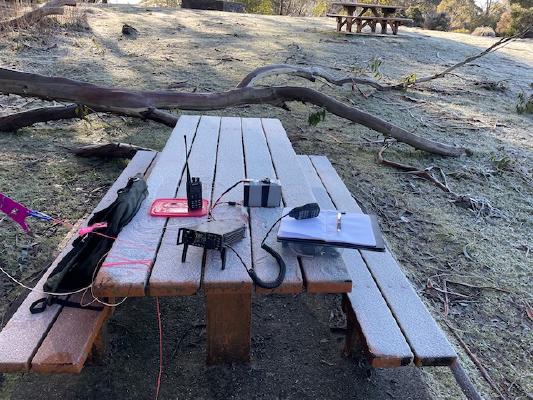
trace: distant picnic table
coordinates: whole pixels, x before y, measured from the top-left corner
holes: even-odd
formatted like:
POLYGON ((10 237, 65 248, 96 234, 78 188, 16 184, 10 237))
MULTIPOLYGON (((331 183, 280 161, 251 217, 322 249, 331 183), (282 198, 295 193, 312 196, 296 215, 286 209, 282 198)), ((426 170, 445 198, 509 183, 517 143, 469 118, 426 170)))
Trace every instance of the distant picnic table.
POLYGON ((411 19, 394 16, 397 11, 405 9, 406 7, 394 5, 373 4, 350 2, 333 2, 332 5, 337 6, 342 6, 347 15, 328 13, 327 17, 333 17, 337 19, 337 31, 341 32, 343 26, 346 26, 346 32, 351 34, 353 25, 356 24, 356 33, 361 33, 364 26, 370 26, 372 33, 376 32, 377 23, 381 24, 381 33, 386 35, 388 26, 390 26, 393 34, 397 35, 399 26, 403 23, 413 22, 411 19))

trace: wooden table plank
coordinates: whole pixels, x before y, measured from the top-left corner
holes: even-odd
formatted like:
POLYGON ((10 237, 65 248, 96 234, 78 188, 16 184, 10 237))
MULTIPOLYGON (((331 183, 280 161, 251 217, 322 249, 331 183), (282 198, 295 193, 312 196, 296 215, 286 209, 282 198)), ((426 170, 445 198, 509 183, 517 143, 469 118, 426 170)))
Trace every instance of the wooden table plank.
POLYGON ((149 193, 132 221, 122 230, 105 261, 107 263, 131 261, 129 264, 106 267, 101 267, 94 282, 94 294, 100 297, 121 297, 144 296, 148 278, 162 237, 163 228, 167 222, 167 218, 154 218, 149 215, 149 210, 153 201, 158 198, 171 198, 175 196, 185 161, 185 148, 183 135, 195 132, 199 121, 199 117, 193 116, 182 116, 179 120, 158 159, 147 181, 149 193))
MULTIPOLYGON (((186 262, 182 264, 181 259, 183 245, 177 246, 176 244, 179 227, 188 226, 204 221, 205 217, 199 218, 169 218, 149 281, 148 290, 148 296, 186 296, 195 294, 199 289, 201 282, 203 249, 191 245, 188 249, 186 262)), ((202 184, 202 192, 204 199, 210 199, 214 174, 221 117, 203 116, 200 121, 192 145, 189 158, 189 164, 191 176, 200 177, 202 184)), ((177 196, 186 198, 186 180, 184 175, 180 183, 177 196)), ((188 140, 190 144, 193 140, 188 140)))
MULTIPOLYGON (((282 184, 282 192, 284 201, 287 207, 299 206, 316 200, 306 181, 288 137, 280 121, 276 119, 261 119, 275 169, 282 184)), ((351 291, 352 284, 350 276, 341 257, 321 256, 301 259, 303 275, 307 291, 311 293, 345 293, 351 291)))
MULTIPOLYGON (((205 292, 207 323, 207 363, 212 364, 235 361, 244 362, 249 361, 251 341, 251 304, 252 282, 245 268, 234 253, 228 249, 225 269, 221 270, 221 261, 219 253, 215 251, 208 251, 204 271, 203 285, 205 292)), ((216 200, 221 193, 245 176, 241 120, 240 118, 223 118, 221 124, 218 148, 213 199, 216 200)), ((217 220, 237 220, 242 218, 244 222, 248 222, 248 216, 243 214, 242 207, 233 207, 226 204, 220 204, 212 213, 217 220)), ((245 239, 234 245, 234 250, 240 255, 247 266, 251 266, 251 238, 248 230, 248 235, 245 239)), ((243 197, 243 185, 239 185, 224 197, 224 201, 241 201, 243 197)))
MULTIPOLYGON (((243 140, 245 157, 246 177, 255 179, 270 178, 277 178, 264 134, 260 118, 246 118, 242 120, 243 140)), ((279 269, 277 262, 260 247, 264 236, 272 225, 281 215, 281 210, 276 208, 249 207, 251 228, 253 265, 258 276, 265 281, 273 281, 277 276, 279 269)), ((277 289, 264 289, 256 286, 256 293, 299 293, 303 291, 303 281, 298 260, 292 251, 275 240, 275 229, 266 242, 283 257, 287 268, 284 282, 277 289)))
MULTIPOLYGON (((92 346, 104 323, 111 314, 111 307, 103 306, 103 311, 84 310, 76 308, 64 307, 37 352, 31 363, 31 371, 39 373, 80 373, 91 350, 92 346)), ((83 296, 75 295, 73 300, 79 302, 83 296)), ((82 301, 90 302, 90 294, 82 301)))
MULTIPOLYGON (((419 366, 428 366, 449 365, 457 359, 457 355, 444 334, 415 291, 391 253, 387 250, 386 252, 361 251, 362 256, 379 288, 408 342, 415 356, 415 364, 419 366)), ((326 157, 311 156, 312 161, 321 179, 337 207, 353 211, 360 212, 360 208, 326 157)))
MULTIPOLYGON (((215 179, 213 191, 213 201, 217 199, 219 195, 239 180, 245 179, 245 172, 242 139, 241 118, 222 118, 219 138, 215 179)), ((225 270, 221 270, 221 261, 219 253, 215 251, 208 251, 207 255, 203 283, 206 291, 220 290, 224 292, 227 288, 230 292, 241 291, 248 292, 251 288, 251 280, 245 268, 233 252, 228 251, 225 270)), ((219 204, 212 213, 216 220, 241 220, 245 223, 249 223, 245 208, 230 206, 226 204, 219 204)), ((251 266, 251 240, 247 231, 247 237, 233 247, 243 259, 247 266, 251 266)), ((243 198, 243 185, 241 184, 225 195, 222 201, 232 201, 241 202, 243 198)))
MULTIPOLYGON (((356 320, 364 340, 364 346, 372 366, 377 368, 396 367, 409 364, 413 360, 413 355, 397 323, 359 252, 355 250, 344 249, 342 255, 353 282, 352 292, 347 294, 349 300, 354 311, 356 320)), ((326 208, 336 208, 308 156, 297 156, 320 206, 326 208)), ((347 204, 337 205, 339 209, 347 211, 361 211, 353 207, 346 209, 342 207, 354 204, 347 204)))
MULTIPOLYGON (((40 314, 30 314, 29 307, 34 302, 44 296, 38 292, 30 292, 0 333, 0 372, 18 372, 28 370, 30 366, 30 362, 61 309, 59 305, 52 305, 40 314)), ((115 200, 117 190, 125 186, 129 178, 137 173, 146 171, 155 157, 155 152, 142 151, 137 153, 96 207, 87 220, 96 212, 105 208, 115 200)), ((35 286, 36 289, 42 291, 47 278, 60 261, 72 248, 73 237, 35 286)))

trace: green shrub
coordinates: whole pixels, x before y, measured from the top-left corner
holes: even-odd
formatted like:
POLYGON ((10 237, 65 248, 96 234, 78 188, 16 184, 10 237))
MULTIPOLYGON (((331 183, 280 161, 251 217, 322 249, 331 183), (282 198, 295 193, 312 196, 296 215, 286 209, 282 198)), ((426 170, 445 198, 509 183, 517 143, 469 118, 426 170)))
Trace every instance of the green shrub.
POLYGON ((530 29, 529 34, 525 37, 533 37, 533 7, 525 8, 513 3, 510 10, 503 14, 498 22, 496 31, 501 35, 507 36, 511 36, 524 31, 529 28, 530 29))
POLYGON ((519 114, 533 114, 533 93, 528 96, 528 95, 523 92, 522 92, 518 94, 518 100, 516 105, 516 109, 519 114))
POLYGON ((328 2, 324 0, 318 0, 312 9, 312 15, 317 17, 322 16, 323 16, 327 13, 329 6, 328 2))
POLYGON ((421 9, 417 6, 410 6, 406 11, 406 16, 411 19, 413 20, 413 26, 420 27, 424 26, 424 17, 421 9))
POLYGON ((475 28, 475 23, 482 11, 476 4, 474 0, 442 0, 437 8, 437 12, 442 13, 446 13, 450 18, 450 27, 453 29, 471 29, 475 28))
POLYGON ((450 26, 450 17, 446 13, 442 12, 440 13, 429 13, 426 17, 423 25, 424 29, 435 30, 445 31, 449 30, 450 26))
POLYGON ((273 10, 272 1, 268 0, 236 0, 241 3, 245 6, 247 12, 251 13, 266 14, 268 15, 273 14, 273 10))
POLYGON ((493 28, 489 26, 480 26, 482 27, 477 27, 472 33, 472 35, 477 36, 483 36, 494 37, 497 35, 496 34, 493 28))

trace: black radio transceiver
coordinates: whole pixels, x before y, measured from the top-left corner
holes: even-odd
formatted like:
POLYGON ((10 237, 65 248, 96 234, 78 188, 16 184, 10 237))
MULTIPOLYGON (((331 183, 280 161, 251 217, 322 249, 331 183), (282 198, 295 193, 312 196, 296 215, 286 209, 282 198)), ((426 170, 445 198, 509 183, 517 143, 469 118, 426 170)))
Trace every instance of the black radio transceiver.
POLYGON ((202 194, 202 185, 199 177, 194 177, 191 178, 190 173, 188 161, 189 153, 187 145, 187 139, 184 135, 186 155, 186 172, 187 176, 186 189, 188 209, 191 210, 196 210, 201 209, 203 205, 202 194))
POLYGON ((183 244, 182 262, 186 261, 187 250, 189 245, 199 247, 206 249, 218 250, 221 252, 222 264, 222 269, 225 269, 225 258, 226 248, 231 246, 244 238, 246 234, 246 224, 235 221, 208 221, 195 226, 179 229, 177 245, 183 244))

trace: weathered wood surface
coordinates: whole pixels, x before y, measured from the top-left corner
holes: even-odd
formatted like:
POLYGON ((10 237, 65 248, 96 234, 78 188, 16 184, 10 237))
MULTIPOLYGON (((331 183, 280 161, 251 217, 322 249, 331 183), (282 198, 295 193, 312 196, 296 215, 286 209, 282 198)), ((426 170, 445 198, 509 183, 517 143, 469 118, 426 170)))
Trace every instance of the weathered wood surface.
MULTIPOLYGON (((186 262, 182 264, 181 259, 183 245, 176 245, 179 228, 199 223, 206 218, 172 218, 168 221, 149 282, 147 294, 151 296, 185 296, 195 294, 200 287, 201 282, 203 249, 191 246, 188 249, 186 262)), ((220 124, 220 117, 215 117, 204 116, 200 119, 193 142, 193 132, 189 131, 188 143, 191 147, 189 162, 191 176, 199 177, 202 183, 202 193, 204 198, 210 199, 215 168, 216 155, 220 124)), ((181 198, 186 198, 186 178, 184 173, 180 183, 177 196, 181 198)))
MULTIPOLYGON (((377 368, 396 367, 409 364, 413 359, 413 355, 398 325, 359 252, 355 250, 345 249, 342 254, 345 263, 352 278, 353 285, 351 293, 347 293, 347 298, 353 310, 357 324, 356 328, 360 330, 363 341, 363 346, 372 366, 377 368)), ((319 205, 324 208, 336 208, 340 210, 361 212, 354 201, 340 201, 344 198, 335 197, 338 202, 334 204, 323 183, 308 156, 297 156, 319 205)), ((349 354, 352 345, 349 339, 346 345, 346 350, 349 354)), ((338 193, 338 189, 330 188, 333 192, 338 193)), ((331 185, 338 186, 339 180, 331 185)), ((328 173, 337 175, 335 170, 328 173)), ((326 179, 332 179, 329 175, 326 179)))
MULTIPOLYGON (((280 121, 276 119, 262 119, 263 126, 276 172, 281 181, 283 197, 287 207, 297 206, 316 201, 299 165, 296 155, 280 121)), ((352 284, 350 276, 341 257, 315 256, 314 258, 301 258, 301 263, 306 290, 311 293, 345 293, 351 291, 352 284)))
POLYGON ((151 172, 147 180, 149 194, 130 223, 122 230, 98 273, 94 283, 94 294, 100 297, 139 297, 145 295, 145 290, 163 233, 163 229, 167 222, 167 218, 155 218, 150 216, 149 210, 154 200, 160 198, 171 198, 175 196, 185 162, 185 148, 183 135, 187 134, 192 136, 196 130, 198 122, 198 117, 184 116, 179 120, 151 172), (105 267, 105 263, 123 262, 128 260, 128 264, 105 267))
MULTIPOLYGON (((29 308, 32 303, 44 296, 38 292, 30 292, 21 305, 0 333, 0 372, 17 372, 29 370, 31 360, 41 344, 62 308, 57 305, 50 306, 41 314, 31 314, 29 308)), ((105 208, 115 200, 117 190, 125 186, 129 178, 137 173, 146 171, 155 157, 155 152, 141 152, 134 157, 97 206, 87 220, 96 212, 105 208)), ((37 290, 42 291, 47 278, 62 258, 70 251, 74 238, 72 238, 61 254, 56 259, 35 286, 37 290)))
MULTIPOLYGON (((208 251, 204 271, 203 286, 205 293, 207 324, 207 363, 212 364, 236 361, 247 362, 250 356, 251 330, 251 308, 252 282, 246 270, 252 261, 250 232, 248 228, 246 238, 232 246, 247 266, 242 265, 236 254, 227 250, 225 267, 223 271, 220 254, 216 251, 208 251)), ((217 163, 212 200, 214 201, 228 188, 245 176, 241 118, 223 118, 221 122, 217 156, 217 163)), ((216 220, 241 220, 248 224, 248 216, 243 208, 222 204, 213 210, 213 215, 216 220)), ((224 201, 241 201, 243 197, 243 185, 241 184, 224 196, 224 201)))
MULTIPOLYGON (((92 349, 93 344, 103 325, 111 313, 111 307, 103 306, 102 311, 84 310, 67 307, 63 308, 31 362, 31 371, 39 373, 80 373, 92 349)), ((82 300, 82 295, 74 295, 73 302, 82 300)), ((90 301, 90 294, 83 299, 85 304, 90 301)))
MULTIPOLYGON (((268 148, 261 121, 257 118, 247 118, 242 120, 243 128, 243 141, 245 156, 246 177, 255 179, 270 178, 279 178, 273 167, 271 156, 268 148)), ((269 229, 281 215, 281 210, 276 208, 249 207, 251 228, 253 265, 258 276, 265 281, 272 281, 276 278, 279 268, 277 261, 261 248, 261 242, 269 229)), ((274 228, 266 243, 282 256, 286 265, 286 275, 282 285, 274 289, 265 289, 256 287, 256 291, 260 293, 274 292, 279 293, 298 293, 303 291, 303 281, 299 263, 297 258, 291 250, 281 245, 276 239, 276 228, 274 228)))
MULTIPOLYGON (((429 312, 389 251, 383 252, 373 252, 364 250, 360 252, 367 266, 412 350, 415 356, 414 361, 417 366, 449 366, 457 359, 457 355, 443 332, 429 312)), ((327 158, 312 155, 310 158, 320 178, 336 206, 350 211, 361 211, 359 207, 327 158)))
MULTIPOLYGON (((214 202, 222 193, 236 182, 245 178, 244 155, 243 156, 241 118, 223 118, 221 122, 217 156, 217 164, 212 198, 214 202)), ((228 250, 226 256, 226 263, 224 271, 222 267, 220 253, 216 251, 207 251, 203 282, 203 286, 206 292, 212 291, 233 293, 238 292, 251 293, 252 287, 252 282, 245 268, 237 257, 232 251, 228 250)), ((244 208, 237 206, 233 207, 226 204, 219 204, 212 213, 216 220, 239 220, 248 225, 248 214, 244 208)), ((233 246, 234 250, 240 255, 246 266, 251 266, 251 244, 250 233, 248 228, 246 238, 233 246)), ((243 185, 241 184, 224 196, 223 201, 232 201, 241 202, 243 198, 243 185)))

